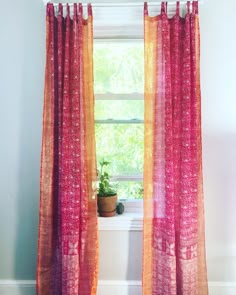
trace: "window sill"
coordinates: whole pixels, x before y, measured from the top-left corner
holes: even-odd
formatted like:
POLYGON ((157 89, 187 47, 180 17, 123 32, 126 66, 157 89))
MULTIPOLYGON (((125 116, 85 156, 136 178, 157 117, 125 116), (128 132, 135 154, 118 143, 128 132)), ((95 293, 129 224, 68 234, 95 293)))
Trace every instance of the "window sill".
POLYGON ((128 213, 124 213, 121 215, 115 215, 117 216, 106 218, 108 217, 99 217, 98 220, 98 227, 100 231, 112 231, 116 230, 121 231, 142 231, 143 227, 143 214, 141 213, 136 213, 126 212, 128 213))

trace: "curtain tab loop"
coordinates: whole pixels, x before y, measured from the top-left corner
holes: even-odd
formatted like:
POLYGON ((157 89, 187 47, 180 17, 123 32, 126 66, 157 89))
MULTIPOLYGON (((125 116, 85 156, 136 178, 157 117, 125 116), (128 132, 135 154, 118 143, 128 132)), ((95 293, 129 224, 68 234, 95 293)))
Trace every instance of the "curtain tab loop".
POLYGON ((49 3, 47 3, 46 10, 46 15, 49 16, 50 16, 50 8, 51 4, 49 3))
POLYGON ((46 12, 47 12, 47 16, 54 17, 55 13, 54 11, 54 7, 53 3, 47 3, 46 12))
POLYGON ((187 1, 187 12, 189 15, 190 11, 190 1, 187 1))
POLYGON ((144 2, 144 16, 148 16, 148 6, 147 2, 144 2))
POLYGON ((194 14, 198 14, 198 1, 193 1, 192 5, 194 10, 194 14))
POLYGON ((93 15, 92 12, 92 7, 91 3, 88 3, 88 16, 92 16, 93 15))
POLYGON ((176 3, 176 15, 179 16, 180 14, 180 3, 178 0, 176 3))
POLYGON ((77 5, 78 4, 74 3, 74 13, 73 18, 76 22, 77 20, 77 14, 78 16, 77 11, 77 5))
POLYGON ((82 3, 79 3, 79 16, 83 16, 83 7, 82 3))
POLYGON ((59 3, 58 10, 58 16, 62 17, 63 15, 63 7, 62 3, 59 3))
POLYGON ((165 14, 165 4, 162 0, 161 5, 161 14, 165 14))
POLYGON ((70 16, 70 7, 68 3, 67 4, 67 16, 70 16))
POLYGON ((53 3, 49 3, 48 10, 48 15, 52 18, 54 18, 55 14, 55 10, 54 5, 53 3))

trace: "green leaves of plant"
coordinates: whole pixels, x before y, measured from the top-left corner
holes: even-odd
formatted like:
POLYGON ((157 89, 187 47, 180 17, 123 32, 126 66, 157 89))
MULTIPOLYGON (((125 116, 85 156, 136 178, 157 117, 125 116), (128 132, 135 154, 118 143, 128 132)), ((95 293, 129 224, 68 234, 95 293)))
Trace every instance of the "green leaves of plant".
POLYGON ((98 196, 108 197, 110 196, 114 196, 116 193, 111 184, 110 183, 110 177, 108 173, 104 171, 103 172, 103 167, 108 165, 111 163, 103 159, 100 163, 101 169, 99 172, 99 181, 98 196))

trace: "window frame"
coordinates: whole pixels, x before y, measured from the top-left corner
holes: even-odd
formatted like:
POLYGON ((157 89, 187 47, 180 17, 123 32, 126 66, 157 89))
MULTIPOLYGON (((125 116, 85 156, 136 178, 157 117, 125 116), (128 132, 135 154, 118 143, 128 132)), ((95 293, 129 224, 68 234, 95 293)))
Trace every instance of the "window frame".
MULTIPOLYGON (((144 100, 144 93, 137 92, 129 93, 115 93, 107 92, 105 93, 94 93, 94 97, 95 101, 98 100, 108 100, 106 101, 125 100, 129 101, 136 100, 144 100)), ((125 204, 125 212, 127 213, 134 214, 143 215, 143 199, 133 199, 129 198, 123 199, 122 198, 118 200, 125 204)), ((111 119, 99 120, 95 120, 95 124, 144 124, 144 119, 137 119, 133 119, 123 120, 111 119)), ((142 39, 125 38, 121 39, 117 38, 116 39, 110 38, 101 38, 97 39, 95 38, 93 43, 105 43, 109 42, 114 43, 123 43, 127 42, 132 43, 139 42, 143 43, 145 41, 142 39)), ((116 175, 111 178, 112 181, 138 181, 143 182, 143 174, 133 174, 131 175, 116 175)))

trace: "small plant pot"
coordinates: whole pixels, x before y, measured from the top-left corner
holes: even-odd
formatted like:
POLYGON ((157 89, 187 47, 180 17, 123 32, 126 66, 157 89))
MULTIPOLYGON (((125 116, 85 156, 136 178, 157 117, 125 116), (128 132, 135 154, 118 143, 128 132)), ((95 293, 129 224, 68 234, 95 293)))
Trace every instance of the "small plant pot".
POLYGON ((117 199, 117 195, 112 196, 104 197, 99 196, 97 197, 98 211, 100 216, 103 217, 112 217, 116 215, 116 209, 117 199))

